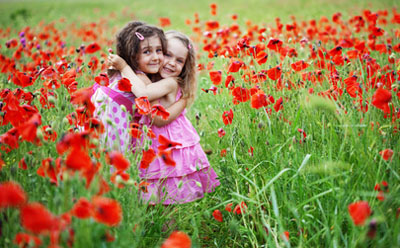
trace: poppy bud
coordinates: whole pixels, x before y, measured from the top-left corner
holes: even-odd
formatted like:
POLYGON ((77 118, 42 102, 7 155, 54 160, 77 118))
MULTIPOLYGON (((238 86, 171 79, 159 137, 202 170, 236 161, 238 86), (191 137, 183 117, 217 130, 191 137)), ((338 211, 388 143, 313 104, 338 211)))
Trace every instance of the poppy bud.
POLYGON ((147 125, 144 125, 143 127, 143 131, 146 135, 148 133, 148 129, 147 125))
POLYGON ((43 133, 41 129, 37 129, 36 135, 38 139, 39 138, 41 140, 43 140, 43 136, 44 138, 43 133))
POLYGON ((150 144, 151 140, 145 140, 144 145, 144 149, 145 151, 149 150, 151 143, 150 144))
POLYGON ((120 106, 122 111, 125 112, 127 112, 127 110, 125 106, 126 105, 122 105, 120 106))
POLYGON ((105 100, 103 99, 97 99, 96 101, 97 103, 101 103, 105 100))
POLYGON ((70 176, 69 177, 70 173, 69 175, 68 171, 64 171, 62 174, 62 179, 64 182, 68 181, 70 176))
POLYGON ((110 125, 113 125, 114 124, 112 120, 110 118, 106 118, 106 123, 110 125))
POLYGON ((69 121, 65 116, 62 121, 63 125, 69 125, 69 121))
POLYGON ((157 197, 155 194, 151 194, 149 202, 158 202, 157 197))
POLYGON ((134 185, 135 183, 136 182, 132 179, 130 179, 126 181, 125 184, 128 185, 134 185))
POLYGON ((182 187, 183 183, 182 179, 181 181, 179 181, 178 185, 178 189, 180 189, 182 187))
POLYGON ((120 175, 117 175, 116 178, 116 183, 119 184, 124 184, 124 181, 120 175))
POLYGON ((99 140, 95 138, 91 139, 92 144, 96 146, 96 148, 99 144, 99 140))
POLYGON ((54 105, 56 101, 55 97, 51 96, 48 97, 48 102, 53 105, 54 105))

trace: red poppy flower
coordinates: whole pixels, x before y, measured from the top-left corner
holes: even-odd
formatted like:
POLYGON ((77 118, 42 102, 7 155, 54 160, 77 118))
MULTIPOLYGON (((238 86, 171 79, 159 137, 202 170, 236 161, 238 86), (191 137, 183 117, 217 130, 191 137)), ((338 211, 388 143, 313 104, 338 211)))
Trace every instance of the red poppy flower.
POLYGON ((176 142, 172 141, 167 138, 161 134, 158 136, 158 140, 160 144, 158 147, 159 150, 164 150, 175 147, 176 146, 180 146, 183 144, 176 142))
POLYGON ((113 242, 115 239, 115 237, 111 234, 109 230, 106 230, 105 234, 104 235, 105 240, 108 242, 113 242))
POLYGON ((210 71, 209 74, 210 78, 214 85, 219 85, 221 83, 222 79, 222 72, 220 71, 210 71))
POLYGON ((221 128, 219 129, 218 130, 218 135, 221 139, 224 135, 225 137, 226 132, 221 128))
POLYGON ((163 28, 171 25, 171 22, 169 18, 167 17, 160 17, 159 20, 160 27, 161 27, 163 28))
POLYGON ((165 164, 171 166, 175 166, 176 164, 176 163, 173 159, 171 155, 171 150, 165 151, 167 150, 159 150, 158 155, 160 157, 161 157, 165 164))
POLYGON ((50 180, 50 182, 55 184, 58 185, 58 181, 57 176, 59 174, 61 166, 60 164, 60 160, 59 157, 56 161, 56 165, 54 164, 54 160, 51 158, 46 158, 48 159, 43 159, 42 162, 41 166, 37 169, 37 174, 42 177, 46 177, 47 176, 50 180), (58 161, 58 165, 57 163, 58 161))
POLYGON ((300 71, 305 69, 310 65, 302 60, 299 61, 295 62, 291 64, 292 69, 295 71, 300 71))
POLYGON ((240 215, 238 214, 244 214, 246 212, 247 208, 247 207, 246 203, 242 201, 240 204, 236 205, 233 211, 233 213, 240 215))
POLYGON ((91 203, 85 198, 82 197, 75 203, 71 210, 71 214, 76 217, 81 219, 85 219, 91 217, 92 207, 91 203))
POLYGON ((364 224, 366 220, 371 214, 372 212, 369 205, 367 201, 358 201, 360 202, 356 202, 349 205, 348 208, 349 213, 355 225, 364 225, 364 224))
POLYGON ((219 28, 219 26, 220 26, 218 21, 210 20, 205 23, 206 25, 206 30, 214 30, 219 28))
POLYGON ((232 124, 233 118, 234 117, 232 109, 228 110, 230 111, 224 111, 222 116, 223 122, 226 125, 232 124))
POLYGON ((282 237, 286 242, 289 242, 289 236, 290 236, 288 231, 284 231, 282 237))
POLYGON ((17 233, 15 237, 13 242, 19 246, 17 247, 32 247, 39 248, 42 243, 42 241, 37 237, 36 236, 25 233, 17 233), (31 245, 35 244, 34 245, 34 246, 31 245))
POLYGON ((93 217, 97 222, 102 223, 108 226, 113 227, 111 226, 116 226, 121 222, 122 218, 122 209, 118 201, 108 198, 100 196, 96 196, 92 199, 93 213, 93 217))
POLYGON ((51 212, 49 212, 47 208, 39 203, 35 202, 26 205, 21 208, 20 215, 21 225, 26 229, 31 232, 35 234, 39 234, 53 230, 56 225, 56 221, 54 217, 51 212))
POLYGON ((140 191, 142 191, 144 193, 148 193, 148 186, 151 184, 145 181, 141 181, 138 186, 140 191))
POLYGON ((270 40, 267 46, 267 48, 273 50, 277 52, 279 52, 279 51, 281 48, 283 44, 284 43, 280 40, 278 39, 274 39, 274 38, 270 40))
POLYGON ((249 100, 250 98, 250 92, 247 88, 241 87, 237 87, 232 90, 232 94, 234 103, 237 102, 245 102, 249 100))
POLYGON ((392 149, 386 149, 379 152, 379 153, 385 161, 387 161, 391 159, 394 153, 392 149))
POLYGON ((276 66, 276 67, 269 69, 267 72, 268 77, 272 80, 276 80, 281 77, 282 71, 280 66, 276 66))
POLYGON ((268 54, 266 52, 262 51, 258 53, 257 52, 256 59, 257 63, 260 65, 261 65, 267 62, 268 58, 268 54))
MULTIPOLYGON (((101 134, 105 132, 105 128, 104 125, 99 119, 95 118, 91 118, 85 123, 84 128, 85 126, 85 130, 87 130, 92 133, 96 132, 97 134, 101 134)), ((56 134, 54 131, 53 132, 56 134)))
POLYGON ((254 154, 254 149, 251 145, 250 148, 249 147, 248 152, 249 156, 253 156, 254 154))
POLYGON ((147 97, 148 96, 144 96, 135 99, 136 108, 138 109, 138 113, 144 115, 146 115, 150 113, 151 111, 151 106, 149 101, 147 97))
POLYGON ((160 116, 165 120, 167 120, 170 114, 163 106, 159 104, 156 104, 152 106, 152 108, 151 112, 153 119, 155 115, 160 116))
POLYGON ((168 238, 168 239, 164 241, 161 247, 162 248, 190 248, 191 246, 191 241, 188 235, 183 232, 179 231, 174 231, 168 238))
POLYGON ((228 88, 234 87, 235 84, 234 83, 235 80, 233 76, 232 75, 228 75, 226 78, 225 83, 225 87, 228 88), (229 87, 231 82, 232 82, 232 86, 230 87, 229 87))
POLYGON ((329 56, 333 57, 337 55, 340 55, 342 52, 342 48, 341 46, 337 46, 328 51, 329 56))
POLYGON ((382 88, 378 88, 372 97, 372 105, 384 111, 384 113, 388 114, 390 113, 390 109, 388 104, 392 99, 392 95, 390 91, 382 88))
POLYGON ((22 169, 23 170, 27 170, 27 165, 25 161, 25 160, 24 156, 19 162, 18 164, 18 168, 22 169))
POLYGON ((131 135, 133 138, 138 139, 141 137, 142 132, 138 123, 131 123, 130 125, 130 129, 131 135))
POLYGON ((17 71, 15 71, 12 78, 12 82, 15 84, 24 88, 25 87, 30 86, 34 84, 35 80, 34 78, 21 72, 17 71))
POLYGON ((220 153, 221 158, 222 157, 225 157, 227 153, 227 150, 226 149, 222 149, 220 153))
POLYGON ((129 79, 128 79, 124 77, 125 78, 120 79, 118 82, 118 88, 120 91, 127 92, 132 92, 131 89, 132 85, 129 79))
POLYGON ((216 209, 217 210, 214 210, 212 214, 215 219, 216 220, 220 222, 223 222, 223 218, 222 214, 220 210, 216 209))
POLYGON ((151 148, 150 147, 147 151, 143 151, 143 154, 142 159, 140 164, 140 168, 142 169, 146 169, 152 163, 156 157, 156 155, 155 151, 151 148))
POLYGON ((232 209, 233 203, 228 203, 225 208, 226 211, 231 212, 232 212, 232 209))
POLYGON ((228 69, 228 73, 233 72, 238 72, 241 67, 242 67, 243 63, 244 62, 238 61, 234 61, 229 65, 228 69))
POLYGON ((129 168, 130 164, 128 160, 119 152, 115 151, 111 151, 106 154, 106 158, 109 164, 114 165, 115 168, 119 171, 123 171, 129 168))
POLYGON ((262 90, 258 90, 257 93, 252 95, 251 98, 251 107, 257 109, 267 106, 269 103, 265 94, 262 90))
POLYGON ((283 100, 281 96, 275 103, 274 106, 275 111, 277 112, 281 110, 282 108, 283 110, 283 100))
POLYGON ((213 3, 211 5, 210 3, 211 15, 213 15, 213 16, 217 15, 217 4, 213 3))
POLYGON ((100 50, 102 48, 95 42, 92 43, 85 48, 85 52, 89 54, 90 54, 94 53, 100 50))
POLYGON ((18 207, 26 203, 27 202, 27 198, 26 194, 19 184, 10 181, 8 182, 2 182, 0 185, 0 209, 8 207, 18 207))
POLYGON ((147 136, 152 139, 156 138, 156 134, 153 132, 151 128, 148 128, 147 136))
POLYGON ((100 85, 103 86, 108 86, 109 84, 109 79, 107 74, 105 73, 100 73, 100 75, 95 77, 95 82, 100 85))
POLYGON ((218 88, 214 86, 212 86, 208 89, 204 89, 202 88, 201 90, 207 93, 210 91, 213 92, 214 95, 216 95, 218 90, 218 88))
POLYGON ((41 115, 39 114, 34 114, 29 120, 20 126, 18 128, 19 133, 22 137, 25 140, 33 143, 35 141, 37 134, 37 127, 41 125, 41 115))
POLYGON ((80 170, 84 171, 90 168, 91 162, 90 156, 89 156, 87 152, 79 148, 74 147, 68 155, 65 163, 66 163, 67 168, 74 170, 80 170))

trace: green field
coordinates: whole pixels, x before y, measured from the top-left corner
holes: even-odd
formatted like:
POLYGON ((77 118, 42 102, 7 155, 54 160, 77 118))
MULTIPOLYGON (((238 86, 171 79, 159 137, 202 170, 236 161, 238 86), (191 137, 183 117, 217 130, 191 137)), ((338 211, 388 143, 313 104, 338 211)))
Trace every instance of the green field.
MULTIPOLYGON (((40 202, 61 222, 61 215, 68 213, 81 196, 89 200, 98 193, 103 178, 112 189, 103 196, 117 200, 122 208, 122 221, 112 227, 97 222, 94 218, 80 219, 73 216, 58 228, 57 242, 46 232, 38 234, 44 248, 53 242, 63 247, 160 247, 175 229, 190 236, 192 247, 400 247, 400 44, 400 23, 391 22, 395 11, 400 12, 399 3, 393 0, 371 1, 338 0, 220 1, 171 0, 167 1, 64 1, 0 1, 0 96, 1 124, 12 106, 5 97, 5 89, 15 90, 20 87, 13 81, 18 72, 29 74, 36 68, 54 65, 63 58, 70 68, 78 69, 76 80, 78 88, 90 86, 101 72, 108 48, 113 48, 114 35, 129 21, 135 19, 158 25, 160 17, 168 17, 172 23, 164 29, 178 29, 195 40, 201 66, 196 102, 188 109, 187 115, 201 137, 200 142, 221 182, 216 191, 193 203, 166 207, 143 204, 138 197, 140 179, 137 168, 142 154, 125 154, 131 165, 126 172, 131 176, 122 189, 112 182, 108 162, 98 143, 94 142, 89 159, 102 165, 87 188, 83 174, 64 171, 57 173, 58 187, 50 182, 49 176, 39 176, 37 170, 47 158, 66 160, 66 154, 58 153, 56 146, 73 126, 66 117, 77 109, 70 101, 72 93, 62 85, 58 89, 39 90, 47 80, 39 76, 34 84, 22 89, 35 96, 29 105, 37 107, 41 120, 34 142, 28 142, 23 135, 17 137, 18 147, 9 151, 5 134, 14 127, 22 127, 27 122, 0 126, 0 184, 9 181, 17 182, 25 191, 30 202, 40 202), (21 48, 21 58, 14 54, 20 45, 18 36, 22 30, 35 36, 30 51, 21 48), (210 20, 218 21, 221 29, 226 29, 236 22, 241 33, 230 30, 223 39, 217 35, 218 29, 210 30, 205 23, 210 20), (357 212, 363 223, 357 223, 349 210, 351 203, 368 202, 368 214, 357 212), (77 53, 76 48, 97 41, 102 49, 94 54, 77 53), (252 107, 252 96, 273 97, 274 102, 259 108, 252 107), (250 53, 256 44, 269 55, 264 64, 250 53), (235 104, 235 92, 224 84, 228 74, 235 78, 234 85, 242 90, 235 104), (287 53, 267 48, 271 37, 281 40, 287 53), (391 95, 386 108, 376 103, 378 89, 391 95), (250 38, 250 46, 234 53, 243 35, 250 38), (240 61, 245 64, 238 72, 227 72, 232 61, 240 61), (235 113, 231 124, 225 126, 222 115, 231 109, 235 113), (283 74, 277 79, 270 78, 269 71, 279 65, 283 74), (375 23, 366 17, 366 9, 381 13, 375 23), (221 71, 222 83, 212 82, 209 72, 221 71), (291 64, 304 60, 309 66, 297 72, 291 64), (226 205, 239 206, 245 202, 240 214, 227 211, 226 205), (44 140, 46 130, 58 133, 55 141, 44 140), (355 16, 362 16, 365 23, 357 33, 356 26, 355 16), (210 15, 210 3, 217 3, 217 16, 210 15), (7 48, 6 41, 17 39, 18 47, 7 48), (387 160, 381 153, 389 148, 394 154, 387 160), (216 210, 221 212, 224 221, 219 222, 213 216, 216 210), (384 30, 383 34, 372 35, 375 26, 384 30), (286 30, 286 24, 296 23, 295 31, 286 30), (355 43, 347 47, 340 42, 347 39, 355 43), (341 21, 334 22, 332 16, 339 12, 341 21), (283 25, 281 31, 277 30, 276 17, 283 25), (331 50, 341 44, 339 56, 331 50), (28 166, 26 170, 20 169, 22 158, 28 166), (61 40, 64 44, 57 55, 55 51, 61 40), (172 219, 176 221, 166 232, 165 227, 172 219), (365 48, 355 48, 361 42, 365 40, 365 48), (220 138, 218 132, 221 128, 227 133, 220 138), (199 15, 199 23, 194 25, 195 13, 199 15), (34 60, 34 53, 43 58, 38 62, 34 60), (42 33, 48 33, 50 38, 40 39, 42 33), (238 14, 237 22, 231 19, 232 14, 238 14), (213 47, 209 52, 203 48, 209 44, 213 47), (216 96, 208 89, 217 88, 216 96), (44 125, 51 125, 50 129, 41 130, 44 125), (40 50, 49 53, 47 60, 40 50), (357 51, 356 57, 351 57, 351 51, 357 51), (205 31, 214 35, 207 39, 205 31), (312 30, 311 19, 317 23, 312 30), (107 236, 113 236, 116 240, 110 241, 107 236), (282 97, 281 105, 275 104, 282 97), (7 67, 14 61, 15 67, 7 67), (92 66, 97 58, 97 67, 92 66)), ((0 191, 0 247, 18 247, 15 240, 16 233, 36 234, 21 223, 20 208, 3 208, 4 197, 0 191)), ((19 99, 17 105, 26 104, 25 100, 19 99)), ((57 80, 61 82, 62 72, 57 80)))

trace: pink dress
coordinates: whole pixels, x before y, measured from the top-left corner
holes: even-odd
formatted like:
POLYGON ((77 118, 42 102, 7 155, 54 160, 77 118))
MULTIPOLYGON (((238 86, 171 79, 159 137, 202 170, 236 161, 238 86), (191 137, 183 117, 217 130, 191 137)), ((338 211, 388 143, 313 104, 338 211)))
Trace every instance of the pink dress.
POLYGON ((105 127, 105 133, 100 138, 101 143, 106 147, 110 149, 119 151, 123 153, 131 149, 131 137, 128 129, 132 113, 132 109, 134 106, 135 95, 133 93, 123 92, 117 89, 117 81, 121 79, 121 75, 118 74, 110 79, 110 85, 107 87, 101 86, 96 83, 93 87, 94 94, 92 95, 91 100, 96 107, 95 116, 101 120, 105 127), (121 106, 125 106, 127 111, 123 111, 121 106))
MULTIPOLYGON (((156 138, 152 140, 152 147, 157 154, 159 144, 157 136, 161 134, 170 140, 182 144, 181 146, 177 146, 172 149, 172 157, 176 164, 175 166, 170 166, 165 164, 162 158, 158 157, 153 161, 147 169, 139 169, 141 178, 150 184, 147 188, 148 193, 142 193, 142 198, 151 204, 161 203, 165 205, 174 204, 180 204, 193 201, 203 197, 205 192, 212 192, 220 183, 214 170, 211 168, 206 155, 203 150, 199 142, 200 138, 192 124, 185 116, 186 110, 184 110, 176 119, 169 124, 161 127, 152 126, 151 129, 156 134, 156 138)), ((175 100, 179 100, 181 95, 180 89, 175 100)), ((148 120, 147 116, 142 118, 148 120)))

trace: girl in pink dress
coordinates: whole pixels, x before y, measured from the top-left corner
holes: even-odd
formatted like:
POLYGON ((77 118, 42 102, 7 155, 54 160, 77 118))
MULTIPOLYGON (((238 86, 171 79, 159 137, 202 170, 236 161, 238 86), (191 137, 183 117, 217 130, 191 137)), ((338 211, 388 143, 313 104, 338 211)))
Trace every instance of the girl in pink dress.
MULTIPOLYGON (((131 137, 129 131, 129 125, 132 119, 135 114, 133 110, 134 102, 136 96, 130 92, 123 92, 118 89, 117 83, 121 78, 120 71, 110 69, 108 73, 110 85, 106 86, 107 78, 105 74, 93 87, 93 94, 91 99, 96 108, 95 115, 101 120, 105 127, 105 132, 100 139, 103 145, 108 149, 117 150, 121 152, 126 152, 131 150, 131 137)), ((157 74, 161 65, 166 46, 166 39, 163 31, 155 26, 151 26, 139 21, 134 21, 127 24, 118 34, 116 38, 116 46, 117 54, 123 58, 138 74, 139 79, 147 83, 151 83, 147 77, 157 74)), ((177 108, 179 112, 183 110, 186 104, 186 101, 182 101, 171 107, 170 112, 175 113, 174 108, 177 108)), ((174 114, 170 119, 175 118, 174 114)))
MULTIPOLYGON (((151 204, 156 204, 160 203, 165 205, 187 203, 203 197, 205 192, 211 192, 220 184, 215 171, 211 168, 207 158, 199 142, 200 138, 193 126, 185 116, 186 111, 182 111, 176 119, 169 123, 156 123, 151 127, 156 136, 151 145, 155 152, 159 152, 159 135, 179 144, 166 150, 175 162, 174 166, 168 165, 164 156, 159 156, 145 169, 140 169, 140 177, 148 183, 147 190, 142 193, 142 198, 151 204)), ((166 35, 168 43, 163 65, 159 72, 162 79, 156 83, 146 85, 138 78, 130 67, 118 55, 110 55, 109 60, 113 66, 132 82, 132 92, 138 97, 147 96, 149 100, 161 104, 165 107, 169 107, 181 97, 191 103, 194 99, 195 92, 197 88, 195 52, 192 43, 188 37, 177 31, 167 31, 166 35)), ((154 124, 152 118, 143 115, 141 122, 149 125, 154 124)))

